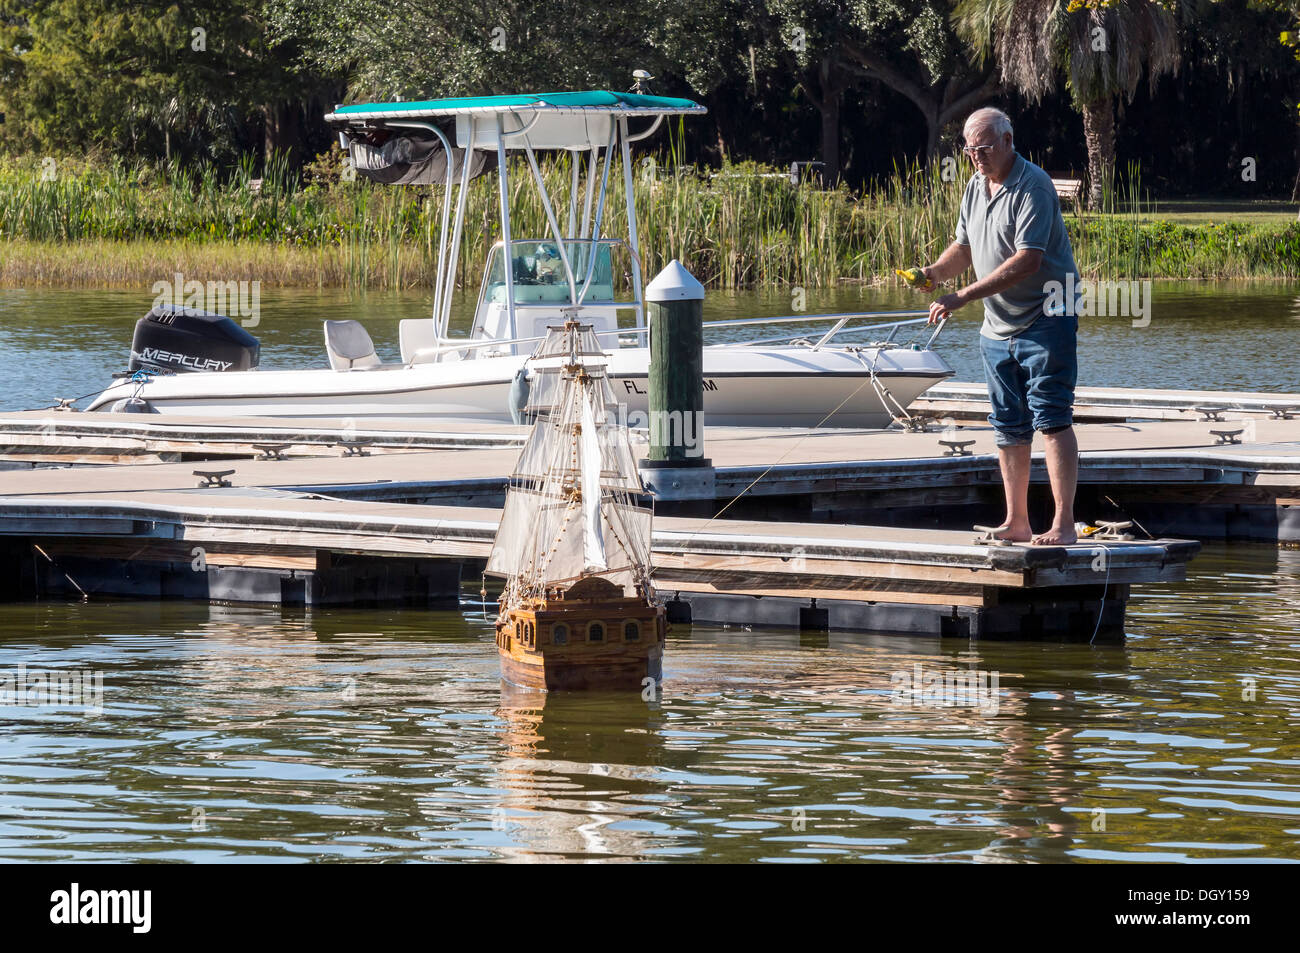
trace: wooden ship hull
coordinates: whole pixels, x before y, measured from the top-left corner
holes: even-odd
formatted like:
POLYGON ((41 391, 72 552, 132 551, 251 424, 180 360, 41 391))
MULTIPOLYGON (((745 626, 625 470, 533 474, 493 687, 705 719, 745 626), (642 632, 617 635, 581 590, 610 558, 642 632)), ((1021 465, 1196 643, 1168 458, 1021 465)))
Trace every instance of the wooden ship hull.
POLYGON ((661 678, 666 626, 665 610, 657 605, 650 577, 651 510, 639 503, 645 491, 606 370, 604 351, 591 326, 567 319, 562 327, 553 327, 534 353, 535 379, 521 410, 538 415, 512 475, 502 516, 485 573, 506 578, 495 634, 504 680, 532 690, 641 690, 661 678))
POLYGON ((662 676, 662 659, 667 627, 664 608, 640 597, 585 600, 571 598, 539 600, 505 610, 496 623, 496 639, 503 680, 533 690, 642 689, 649 678, 658 681, 662 676))

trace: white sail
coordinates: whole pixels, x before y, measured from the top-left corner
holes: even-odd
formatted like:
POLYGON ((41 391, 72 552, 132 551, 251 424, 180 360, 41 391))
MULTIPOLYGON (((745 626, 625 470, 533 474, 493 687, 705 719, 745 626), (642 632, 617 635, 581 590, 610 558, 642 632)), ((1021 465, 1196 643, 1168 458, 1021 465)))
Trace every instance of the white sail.
POLYGON ((485 569, 485 573, 497 576, 510 576, 516 573, 519 565, 518 554, 530 548, 530 538, 536 528, 535 517, 539 497, 525 489, 512 488, 507 495, 501 519, 490 556, 485 569))
POLYGON ((487 571, 508 578, 504 601, 539 596, 554 588, 565 588, 584 577, 599 574, 630 594, 649 587, 650 511, 637 505, 636 497, 643 492, 626 427, 607 377, 598 344, 589 327, 568 323, 564 329, 553 329, 530 362, 537 362, 529 405, 538 415, 512 475, 503 516, 487 571))
POLYGON ((602 490, 601 484, 602 462, 601 444, 592 403, 588 400, 582 400, 581 405, 580 443, 582 466, 582 481, 581 488, 584 524, 585 572, 603 572, 608 568, 606 563, 601 514, 602 490))
POLYGON ((545 417, 536 421, 517 462, 512 476, 514 480, 536 485, 544 481, 556 447, 559 442, 556 430, 561 423, 557 418, 545 417))

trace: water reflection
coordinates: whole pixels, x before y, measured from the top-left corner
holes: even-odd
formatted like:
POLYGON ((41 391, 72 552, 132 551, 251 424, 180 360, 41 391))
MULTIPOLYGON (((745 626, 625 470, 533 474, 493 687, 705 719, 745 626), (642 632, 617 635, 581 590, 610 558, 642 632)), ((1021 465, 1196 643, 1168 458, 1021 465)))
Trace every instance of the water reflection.
POLYGON ((489 620, 479 611, 273 610, 171 603, 0 604, 0 670, 84 668, 104 673, 104 711, 100 716, 58 706, 0 708, 0 859, 543 860, 917 861, 1248 860, 1300 858, 1300 642, 1294 627, 1300 553, 1262 546, 1208 546, 1188 583, 1148 587, 1132 606, 1125 646, 944 642, 902 637, 678 627, 671 636, 660 697, 526 693, 501 683, 489 620), (949 707, 900 703, 898 676, 926 671, 998 673, 996 715, 958 693, 949 707))
POLYGON ((673 845, 676 837, 686 834, 660 819, 665 810, 682 805, 683 798, 662 797, 658 791, 658 768, 662 764, 664 712, 655 701, 645 702, 638 694, 572 693, 539 693, 522 690, 503 682, 498 716, 505 720, 497 778, 504 795, 493 811, 493 827, 507 838, 498 848, 500 855, 511 859, 544 861, 558 858, 635 859, 673 845))

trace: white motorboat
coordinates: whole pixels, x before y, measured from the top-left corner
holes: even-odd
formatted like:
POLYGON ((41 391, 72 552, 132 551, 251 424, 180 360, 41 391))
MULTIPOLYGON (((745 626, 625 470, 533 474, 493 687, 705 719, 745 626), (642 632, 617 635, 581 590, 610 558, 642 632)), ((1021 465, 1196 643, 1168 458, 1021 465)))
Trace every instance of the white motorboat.
MULTIPOLYGON (((653 134, 666 117, 705 112, 692 101, 629 93, 594 91, 345 106, 328 115, 359 174, 390 184, 437 184, 443 186, 438 266, 432 316, 398 321, 401 362, 381 362, 367 329, 355 321, 325 321, 326 369, 260 369, 258 342, 228 317, 178 306, 156 308, 137 324, 129 371, 92 401, 88 409, 215 416, 374 417, 434 417, 496 422, 518 421, 529 372, 524 362, 549 329, 575 319, 590 327, 607 350, 609 378, 631 416, 645 411, 650 356, 636 215, 628 215, 622 237, 605 236, 606 200, 614 157, 620 156, 627 209, 636 209, 630 145, 653 134), (450 312, 470 179, 494 169, 499 185, 500 239, 489 252, 468 337, 450 335, 450 312), (549 234, 542 239, 512 236, 507 156, 522 151, 546 216, 549 234), (567 209, 558 209, 545 186, 536 151, 567 151, 571 173, 567 209), (632 132, 631 122, 649 119, 649 127, 632 132)), ((704 421, 716 425, 882 427, 901 416, 916 397, 954 372, 932 346, 943 325, 928 329, 923 311, 789 316, 706 322, 706 333, 724 338, 704 349, 704 421)))

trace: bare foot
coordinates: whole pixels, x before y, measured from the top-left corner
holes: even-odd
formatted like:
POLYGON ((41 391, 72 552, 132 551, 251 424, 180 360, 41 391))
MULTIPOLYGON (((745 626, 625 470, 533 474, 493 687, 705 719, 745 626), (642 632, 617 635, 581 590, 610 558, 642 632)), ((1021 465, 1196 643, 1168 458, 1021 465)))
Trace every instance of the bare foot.
POLYGON ((1054 526, 1047 531, 1032 538, 1032 545, 1069 545, 1077 543, 1078 539, 1073 526, 1063 528, 1054 526))
POLYGON ((1004 524, 994 529, 991 535, 995 538, 1015 542, 1030 542, 1033 537, 1031 528, 1027 523, 1022 525, 1014 524, 1004 524))

